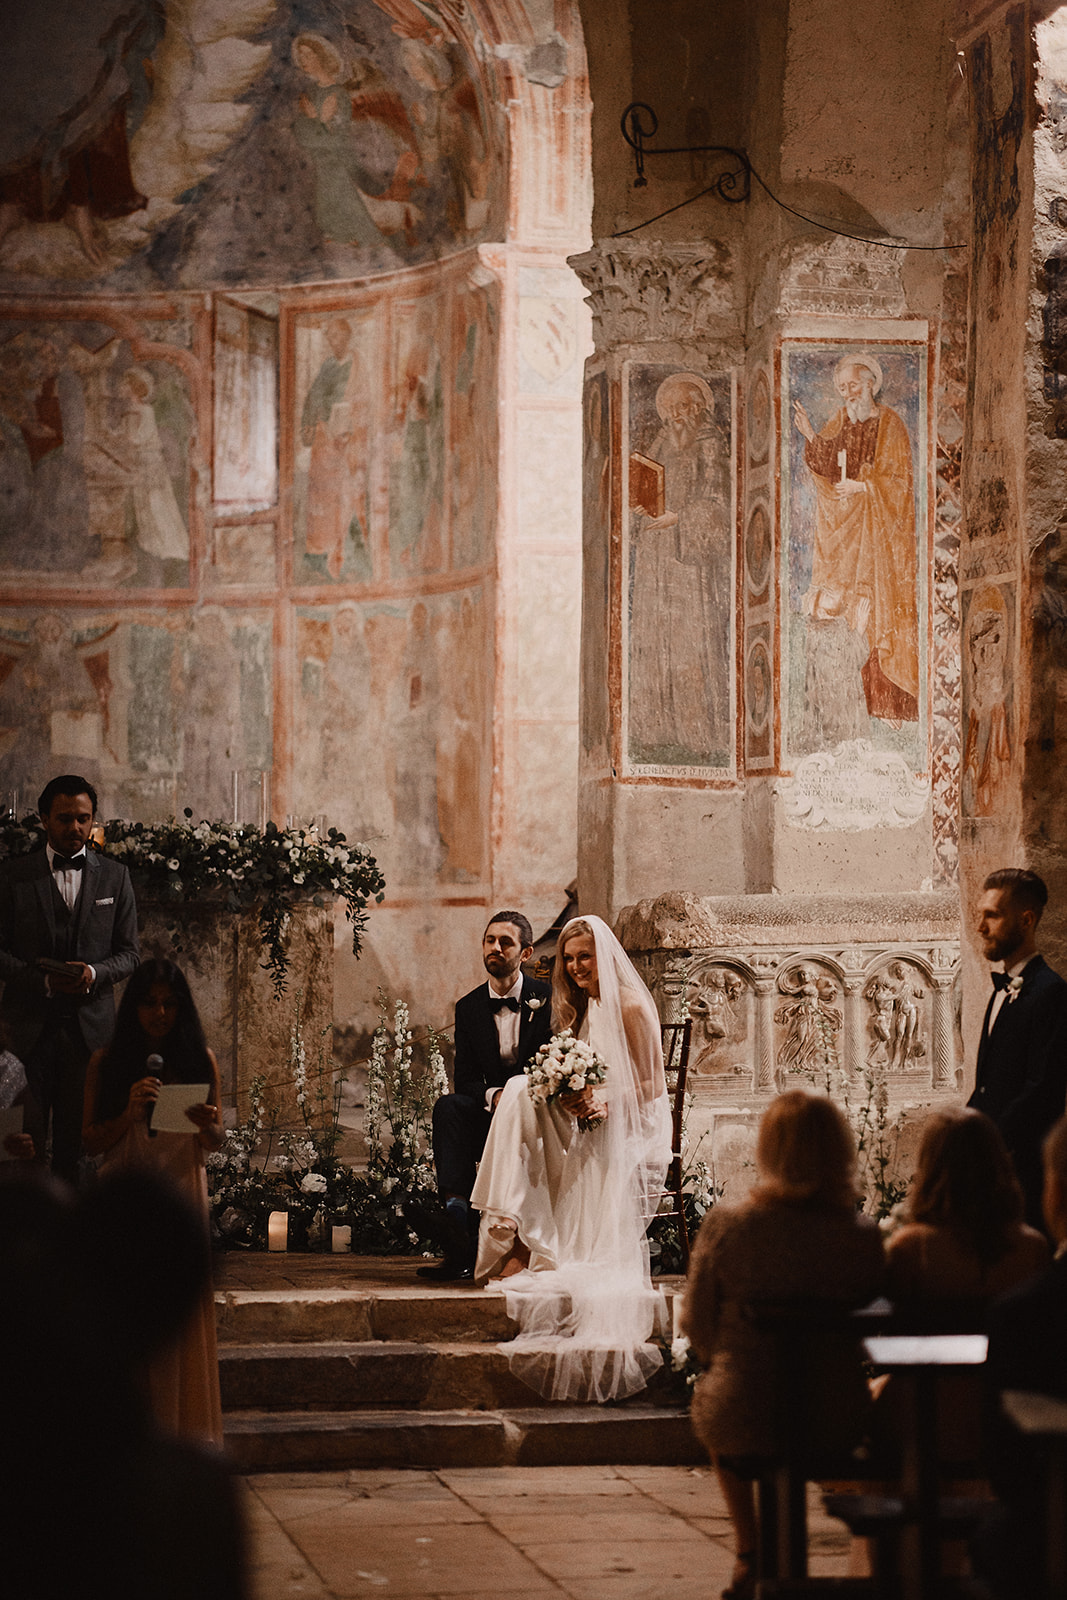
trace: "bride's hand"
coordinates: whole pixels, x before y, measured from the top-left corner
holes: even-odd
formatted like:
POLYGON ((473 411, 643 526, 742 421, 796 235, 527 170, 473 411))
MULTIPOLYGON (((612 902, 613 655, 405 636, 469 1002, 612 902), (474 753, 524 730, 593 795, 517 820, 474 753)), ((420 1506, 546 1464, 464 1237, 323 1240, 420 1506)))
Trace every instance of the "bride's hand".
POLYGON ((603 1118, 607 1113, 605 1105, 596 1100, 593 1087, 588 1085, 580 1091, 559 1096, 561 1107, 570 1114, 582 1118, 597 1116, 603 1118))

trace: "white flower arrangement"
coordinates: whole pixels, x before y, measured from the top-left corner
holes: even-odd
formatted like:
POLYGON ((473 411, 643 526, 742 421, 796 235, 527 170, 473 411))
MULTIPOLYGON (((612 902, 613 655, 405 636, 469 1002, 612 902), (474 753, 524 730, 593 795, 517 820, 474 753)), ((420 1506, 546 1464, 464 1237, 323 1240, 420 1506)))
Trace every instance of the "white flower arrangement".
MULTIPOLYGON (((131 870, 139 895, 169 901, 221 896, 230 909, 257 908, 269 968, 278 994, 284 991, 288 961, 284 938, 285 921, 293 904, 309 900, 323 906, 342 896, 353 931, 353 952, 358 955, 369 900, 380 903, 384 896, 384 877, 366 845, 348 842, 343 833, 331 827, 323 834, 304 828, 281 829, 269 821, 265 829, 216 821, 193 822, 190 809, 181 818, 157 824, 110 820, 103 825, 103 850, 131 870)), ((0 836, 0 854, 21 853, 24 844, 7 829, 0 836)))
MULTIPOLYGON (((584 1088, 602 1084, 607 1077, 608 1067, 586 1042, 577 1038, 569 1028, 549 1039, 526 1065, 527 1089, 534 1104, 546 1104, 562 1094, 578 1093, 584 1088)), ((603 1115, 578 1118, 578 1128, 584 1132, 595 1127, 605 1119, 603 1115)))
POLYGON ((1022 974, 1017 974, 1011 978, 1006 987, 1006 996, 1009 1004, 1014 1003, 1023 989, 1024 981, 1022 974))
POLYGON ((528 1009, 532 1012, 536 1012, 546 1003, 544 997, 531 997, 526 1002, 528 1009))
POLYGON ((300 1188, 306 1194, 326 1194, 328 1187, 327 1179, 323 1174, 316 1172, 307 1172, 300 1181, 300 1188))

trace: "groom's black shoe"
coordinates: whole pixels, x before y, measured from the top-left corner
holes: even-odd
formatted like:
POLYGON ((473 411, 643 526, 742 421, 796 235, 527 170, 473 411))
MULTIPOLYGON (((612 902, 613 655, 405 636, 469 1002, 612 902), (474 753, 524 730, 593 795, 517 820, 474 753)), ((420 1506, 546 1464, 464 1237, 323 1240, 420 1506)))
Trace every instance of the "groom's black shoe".
POLYGON ((473 1281, 473 1264, 446 1257, 443 1261, 434 1265, 428 1265, 417 1268, 417 1277, 439 1282, 473 1281))
POLYGON ((456 1197, 446 1207, 440 1237, 445 1259, 438 1264, 417 1268, 417 1276, 436 1282, 471 1281, 477 1252, 478 1216, 456 1197))

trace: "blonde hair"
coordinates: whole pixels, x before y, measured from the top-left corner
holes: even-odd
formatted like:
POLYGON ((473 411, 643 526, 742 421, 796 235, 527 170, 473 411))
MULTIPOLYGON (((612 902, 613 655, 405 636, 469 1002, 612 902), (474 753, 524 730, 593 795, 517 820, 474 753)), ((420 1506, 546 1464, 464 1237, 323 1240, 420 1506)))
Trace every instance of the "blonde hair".
POLYGON ((593 927, 583 919, 574 919, 565 926, 558 937, 552 977, 553 1023, 556 1030, 571 1028, 576 1032, 584 1019, 589 997, 586 992, 573 983, 566 971, 564 961, 564 947, 576 936, 587 935, 595 940, 593 927))
POLYGON ((796 1090, 779 1095, 765 1111, 758 1132, 756 1158, 759 1177, 752 1195, 757 1202, 836 1207, 845 1210, 854 1210, 858 1196, 855 1174, 857 1156, 852 1132, 842 1112, 827 1097, 796 1090))

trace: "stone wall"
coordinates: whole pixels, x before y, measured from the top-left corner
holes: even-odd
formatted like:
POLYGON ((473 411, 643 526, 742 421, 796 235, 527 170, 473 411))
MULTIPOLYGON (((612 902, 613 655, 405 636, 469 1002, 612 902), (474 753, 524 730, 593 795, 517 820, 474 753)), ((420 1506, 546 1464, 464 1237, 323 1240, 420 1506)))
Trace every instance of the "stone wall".
POLYGON ((372 847, 386 873, 387 903, 372 910, 363 966, 355 967, 339 912, 335 988, 339 1022, 372 1026, 376 985, 413 998, 417 1018, 441 1024, 479 970, 477 941, 494 902, 524 905, 540 928, 552 922, 574 873, 580 547, 578 419, 587 316, 565 255, 588 240, 588 97, 580 26, 572 7, 376 5, 375 0, 262 0, 229 9, 209 0, 75 6, 60 62, 49 44, 54 7, 31 0, 0 25, 8 63, 0 224, 0 799, 28 809, 53 771, 79 770, 99 786, 103 815, 156 820, 189 807, 198 818, 326 820, 372 847))
MULTIPOLYGON (((890 1125, 915 1123, 932 1105, 958 1102, 963 1073, 960 1009, 958 910, 954 892, 924 894, 695 896, 670 894, 626 908, 616 930, 652 990, 664 1022, 691 1018, 689 1149, 709 1159, 715 1179, 733 1197, 751 1181, 755 1128, 770 1097, 795 1086, 828 1092, 854 1110, 882 1099, 890 1125)), ((907 1176, 909 1140, 893 1137, 894 1152, 907 1176)))

